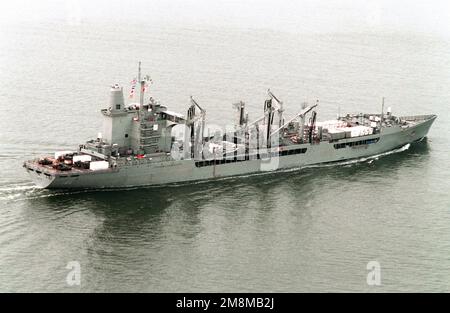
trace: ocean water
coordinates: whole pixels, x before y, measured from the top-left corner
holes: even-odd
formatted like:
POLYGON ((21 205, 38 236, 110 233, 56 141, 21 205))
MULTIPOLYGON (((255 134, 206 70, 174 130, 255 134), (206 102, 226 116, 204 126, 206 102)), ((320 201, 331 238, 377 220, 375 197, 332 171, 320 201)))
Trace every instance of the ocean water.
POLYGON ((450 157, 449 153, 450 41, 443 36, 411 31, 332 31, 316 33, 218 26, 162 26, 142 27, 132 22, 119 24, 101 20, 71 24, 57 19, 1 24, 0 38, 0 291, 100 292, 104 291, 193 292, 267 292, 348 291, 354 292, 425 291, 450 291, 450 157), (427 139, 394 152, 359 162, 325 167, 315 167, 200 183, 106 191, 49 191, 36 188, 21 167, 23 161, 40 155, 73 148, 96 135, 101 125, 100 109, 107 104, 109 86, 117 82, 127 86, 136 73, 138 61, 142 61, 144 72, 150 74, 154 82, 150 87, 152 96, 175 111, 185 113, 190 94, 207 110, 207 119, 211 127, 222 127, 233 118, 231 103, 241 100, 246 102, 251 118, 260 117, 268 87, 285 102, 287 116, 296 113, 302 102, 320 100, 318 120, 332 119, 339 112, 380 112, 382 96, 396 115, 431 114, 439 115, 427 139), (380 263, 381 286, 367 285, 368 265, 371 260, 380 263), (71 270, 65 267, 72 261, 80 262, 81 284, 70 286, 65 279, 71 270))

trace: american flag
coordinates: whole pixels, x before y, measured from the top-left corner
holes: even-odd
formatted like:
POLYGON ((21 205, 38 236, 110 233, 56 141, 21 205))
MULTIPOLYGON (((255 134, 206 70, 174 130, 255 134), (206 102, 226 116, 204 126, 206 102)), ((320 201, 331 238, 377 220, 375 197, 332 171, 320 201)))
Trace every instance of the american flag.
POLYGON ((131 88, 129 98, 133 98, 135 93, 136 83, 137 85, 137 80, 135 77, 131 82, 131 88))

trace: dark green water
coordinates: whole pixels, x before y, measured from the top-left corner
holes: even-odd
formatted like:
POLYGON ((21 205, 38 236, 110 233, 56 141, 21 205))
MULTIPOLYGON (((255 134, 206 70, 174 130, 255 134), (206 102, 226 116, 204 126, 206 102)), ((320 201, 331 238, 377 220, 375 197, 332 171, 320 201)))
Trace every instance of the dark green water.
POLYGON ((450 96, 450 41, 441 37, 407 32, 300 34, 258 30, 153 27, 137 33, 131 24, 125 27, 93 22, 74 26, 54 21, 34 24, 4 25, 0 31, 0 172, 0 291, 205 291, 450 291, 450 221, 448 119, 450 96), (95 137, 101 123, 99 110, 106 105, 109 85, 118 82, 126 85, 134 75, 136 60, 141 60, 155 82, 150 91, 172 110, 184 112, 190 94, 195 95, 206 109, 209 122, 222 127, 232 117, 231 102, 246 100, 252 117, 260 116, 266 89, 270 87, 285 103, 289 114, 296 112, 302 101, 320 99, 319 120, 333 118, 338 110, 351 112, 378 111, 382 95, 397 115, 437 114, 438 118, 425 141, 398 152, 363 162, 330 167, 313 168, 194 184, 124 190, 72 192, 39 190, 30 182, 21 166, 23 160, 58 150, 71 149, 90 137, 95 137), (81 264, 81 286, 71 286, 66 284, 67 264, 72 260, 81 264), (378 261, 381 266, 381 286, 367 286, 368 261, 378 261))

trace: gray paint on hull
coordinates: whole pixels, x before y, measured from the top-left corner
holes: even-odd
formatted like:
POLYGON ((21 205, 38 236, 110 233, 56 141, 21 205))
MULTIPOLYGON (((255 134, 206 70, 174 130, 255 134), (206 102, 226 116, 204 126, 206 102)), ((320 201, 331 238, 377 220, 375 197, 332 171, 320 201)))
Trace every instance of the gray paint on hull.
POLYGON ((403 129, 398 126, 384 128, 381 134, 359 137, 363 139, 380 138, 377 143, 362 146, 337 149, 333 147, 334 143, 322 142, 315 144, 308 144, 298 145, 298 148, 308 148, 306 154, 288 155, 275 158, 270 161, 264 160, 252 160, 234 163, 228 163, 214 166, 196 167, 194 160, 185 160, 146 164, 124 166, 113 172, 92 172, 74 177, 49 176, 28 171, 31 177, 37 185, 43 188, 56 189, 116 188, 158 185, 183 182, 197 181, 232 176, 243 175, 280 169, 295 168, 324 163, 336 162, 367 157, 390 151, 425 137, 435 119, 435 116, 412 127, 403 129), (278 166, 272 167, 270 162, 276 162, 278 166))

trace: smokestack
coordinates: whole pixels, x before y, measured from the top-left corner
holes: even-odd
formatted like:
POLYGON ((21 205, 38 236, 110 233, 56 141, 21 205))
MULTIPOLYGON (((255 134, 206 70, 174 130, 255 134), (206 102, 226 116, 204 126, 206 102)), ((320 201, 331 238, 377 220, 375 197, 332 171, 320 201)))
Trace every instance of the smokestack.
POLYGON ((116 112, 123 111, 124 109, 124 103, 123 88, 121 87, 117 84, 111 86, 110 93, 110 104, 111 112, 116 112))

